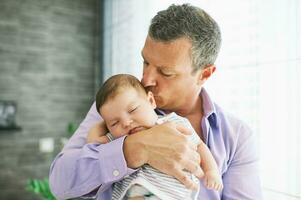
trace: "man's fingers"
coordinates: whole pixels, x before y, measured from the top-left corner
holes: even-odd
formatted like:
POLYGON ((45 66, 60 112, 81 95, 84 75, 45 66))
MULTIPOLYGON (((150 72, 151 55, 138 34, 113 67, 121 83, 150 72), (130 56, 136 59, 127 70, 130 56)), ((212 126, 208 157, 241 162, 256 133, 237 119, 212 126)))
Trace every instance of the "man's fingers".
MULTIPOLYGON (((193 142, 189 141, 189 148, 193 150, 197 155, 199 155, 198 150, 198 145, 193 142)), ((200 159, 199 162, 200 164, 200 159)))
MULTIPOLYGON (((188 139, 188 135, 189 137, 192 133, 193 132, 189 129, 179 124, 175 124, 177 130, 182 134, 184 135, 181 135, 186 137, 186 139, 188 139)), ((193 142, 192 142, 188 140, 189 143, 189 147, 194 150, 197 151, 198 147, 198 145, 193 142)))
POLYGON ((201 167, 200 166, 200 165, 190 161, 187 161, 184 166, 184 169, 191 173, 200 179, 201 178, 204 176, 204 173, 201 167))
POLYGON ((195 164, 200 165, 201 161, 201 159, 200 154, 195 150, 197 149, 192 149, 191 153, 187 154, 190 156, 190 160, 195 163, 195 164))
POLYGON ((185 135, 191 135, 192 134, 191 130, 190 130, 184 126, 179 124, 176 124, 175 122, 175 126, 178 131, 185 135))
POLYGON ((192 148, 193 144, 192 143, 188 143, 189 147, 181 153, 184 153, 180 157, 184 159, 181 159, 181 165, 185 167, 189 167, 189 165, 196 166, 200 167, 201 159, 200 154, 196 151, 197 145, 194 145, 195 148, 192 148))
POLYGON ((181 170, 175 170, 173 174, 175 178, 179 180, 180 182, 184 184, 186 188, 194 190, 197 190, 198 188, 198 183, 193 181, 190 175, 188 175, 190 174, 181 170))

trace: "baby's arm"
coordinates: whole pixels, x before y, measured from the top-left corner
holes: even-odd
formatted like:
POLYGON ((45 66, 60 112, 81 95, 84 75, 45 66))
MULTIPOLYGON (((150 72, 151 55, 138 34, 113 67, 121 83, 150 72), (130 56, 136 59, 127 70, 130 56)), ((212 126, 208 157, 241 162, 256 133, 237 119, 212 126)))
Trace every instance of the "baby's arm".
POLYGON ((106 134, 108 131, 106 126, 104 122, 105 121, 102 121, 97 123, 89 130, 87 138, 87 143, 99 143, 104 144, 109 142, 109 140, 106 135, 106 134))
POLYGON ((219 172, 216 162, 213 157, 210 151, 206 145, 206 144, 201 141, 201 142, 198 147, 198 151, 200 155, 201 159, 201 168, 203 169, 204 173, 204 178, 203 176, 204 181, 204 185, 209 189, 220 190, 223 188, 222 180, 220 175, 219 172))

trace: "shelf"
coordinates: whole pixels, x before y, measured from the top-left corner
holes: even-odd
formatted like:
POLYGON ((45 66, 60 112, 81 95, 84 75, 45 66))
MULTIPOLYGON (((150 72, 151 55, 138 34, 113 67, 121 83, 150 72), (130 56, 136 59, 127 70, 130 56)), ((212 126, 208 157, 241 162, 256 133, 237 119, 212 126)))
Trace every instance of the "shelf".
POLYGON ((22 128, 18 126, 12 126, 10 127, 0 127, 0 132, 3 131, 20 131, 22 128))

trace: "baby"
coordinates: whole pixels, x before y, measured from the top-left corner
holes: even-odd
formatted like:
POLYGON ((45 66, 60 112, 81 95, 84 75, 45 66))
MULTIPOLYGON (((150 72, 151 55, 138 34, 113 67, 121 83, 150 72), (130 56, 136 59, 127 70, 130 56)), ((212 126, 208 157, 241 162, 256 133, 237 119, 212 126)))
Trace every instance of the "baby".
MULTIPOLYGON (((88 143, 100 143, 104 144, 124 135, 129 135, 152 127, 165 122, 170 121, 183 125, 194 133, 188 137, 193 142, 198 145, 201 161, 200 165, 204 172, 203 182, 208 189, 222 190, 222 181, 216 164, 214 159, 206 145, 201 141, 189 122, 186 118, 181 117, 174 113, 163 116, 158 116, 154 110, 156 105, 152 92, 147 93, 138 79, 133 76, 124 74, 119 74, 108 79, 99 90, 96 96, 96 104, 97 110, 105 121, 95 125, 89 132, 87 140, 88 143)), ((157 170, 148 165, 144 165, 131 175, 126 177, 121 181, 114 184, 113 189, 112 199, 122 199, 126 198, 135 199, 139 199, 139 197, 147 197, 147 199, 196 199, 199 193, 188 189, 176 179, 157 170)), ((199 181, 196 177, 187 172, 193 181, 199 181)))

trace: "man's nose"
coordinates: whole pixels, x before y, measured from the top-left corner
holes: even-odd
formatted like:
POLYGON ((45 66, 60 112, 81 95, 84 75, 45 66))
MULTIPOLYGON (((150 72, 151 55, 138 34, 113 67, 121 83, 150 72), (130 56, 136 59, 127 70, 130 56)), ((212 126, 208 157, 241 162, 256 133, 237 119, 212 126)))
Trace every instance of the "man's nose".
POLYGON ((157 79, 155 69, 156 68, 149 66, 145 68, 144 67, 143 73, 143 77, 141 81, 144 87, 151 87, 156 85, 156 77, 157 79))

